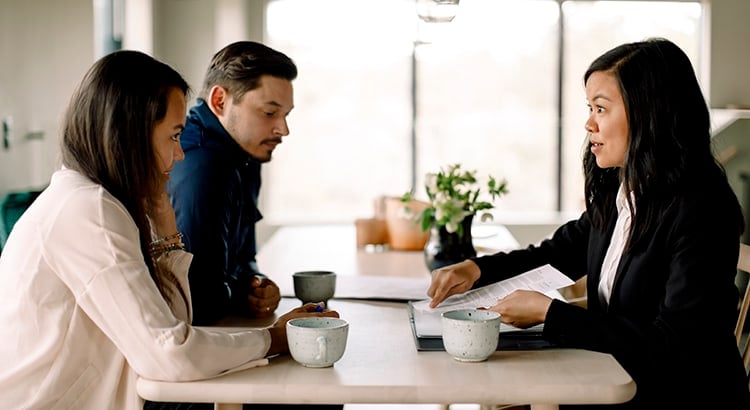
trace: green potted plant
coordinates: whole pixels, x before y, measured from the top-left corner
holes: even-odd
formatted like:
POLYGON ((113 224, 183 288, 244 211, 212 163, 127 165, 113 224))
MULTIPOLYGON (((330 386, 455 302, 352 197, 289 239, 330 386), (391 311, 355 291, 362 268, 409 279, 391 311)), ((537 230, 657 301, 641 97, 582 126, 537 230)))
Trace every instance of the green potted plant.
MULTIPOLYGON (((441 168, 439 172, 426 174, 425 187, 429 205, 414 216, 414 221, 425 231, 430 230, 430 238, 425 246, 425 256, 428 267, 432 269, 451 264, 476 255, 471 238, 471 226, 474 216, 480 213, 482 222, 492 219, 492 213, 486 212, 495 207, 493 201, 507 193, 507 182, 489 175, 484 185, 476 177, 477 170, 463 170, 460 164, 452 164, 441 168)), ((400 198, 404 202, 412 201, 415 195, 411 192, 407 192, 400 198)))

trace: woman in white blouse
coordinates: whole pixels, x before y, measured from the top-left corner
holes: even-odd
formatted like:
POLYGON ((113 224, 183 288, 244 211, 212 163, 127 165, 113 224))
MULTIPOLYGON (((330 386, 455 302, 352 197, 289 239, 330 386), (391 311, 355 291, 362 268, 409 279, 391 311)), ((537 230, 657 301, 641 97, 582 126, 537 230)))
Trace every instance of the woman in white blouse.
POLYGON ((53 174, 50 184, 16 223, 0 258, 0 408, 31 409, 141 409, 143 404, 135 390, 135 375, 158 380, 181 381, 206 378, 266 363, 265 356, 288 351, 284 324, 291 318, 309 315, 338 317, 337 311, 315 312, 317 305, 307 304, 284 315, 270 328, 231 334, 191 326, 191 309, 187 273, 192 256, 184 251, 171 208, 164 189, 174 162, 184 157, 178 140, 186 117, 187 83, 175 70, 141 52, 119 51, 101 58, 91 67, 72 98, 64 119, 62 141, 63 168, 53 174))

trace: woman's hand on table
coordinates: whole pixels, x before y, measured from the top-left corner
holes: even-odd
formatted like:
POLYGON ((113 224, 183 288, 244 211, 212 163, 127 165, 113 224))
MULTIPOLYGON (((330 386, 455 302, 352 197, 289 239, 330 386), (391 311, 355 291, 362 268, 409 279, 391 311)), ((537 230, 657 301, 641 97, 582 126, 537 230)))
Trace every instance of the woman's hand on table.
POLYGON ((293 309, 283 315, 268 329, 271 335, 271 347, 266 355, 285 354, 289 352, 286 331, 286 323, 290 320, 302 317, 332 317, 336 318, 340 317, 337 311, 325 309, 323 303, 308 303, 293 309))

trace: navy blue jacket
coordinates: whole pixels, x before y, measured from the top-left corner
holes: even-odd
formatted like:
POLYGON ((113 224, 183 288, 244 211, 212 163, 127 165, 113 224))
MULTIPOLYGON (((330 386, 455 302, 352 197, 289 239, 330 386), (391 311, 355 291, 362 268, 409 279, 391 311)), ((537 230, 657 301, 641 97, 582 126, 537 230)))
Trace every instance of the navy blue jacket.
POLYGON ((181 139, 181 144, 185 154, 185 160, 176 162, 168 184, 168 189, 176 214, 177 226, 184 235, 186 250, 194 254, 189 273, 194 325, 209 325, 228 315, 245 315, 250 280, 257 272, 255 223, 263 217, 256 206, 261 183, 261 164, 249 156, 229 135, 203 100, 198 99, 197 105, 190 110, 181 139))
POLYGON ((599 301, 598 288, 602 265, 614 228, 616 209, 612 208, 612 223, 605 233, 593 228, 587 214, 560 227, 550 239, 524 249, 475 259, 482 273, 475 287, 498 281, 547 263, 574 279, 587 275, 587 309, 554 300, 547 313, 543 333, 545 338, 567 347, 588 349, 612 354, 636 382, 637 390, 634 400, 617 408, 647 409, 696 408, 750 409, 750 397, 747 380, 734 336, 739 294, 735 281, 741 229, 741 209, 736 197, 726 181, 713 180, 695 184, 692 191, 681 194, 676 206, 667 211, 649 238, 629 252, 624 253, 618 266, 608 306, 599 301))

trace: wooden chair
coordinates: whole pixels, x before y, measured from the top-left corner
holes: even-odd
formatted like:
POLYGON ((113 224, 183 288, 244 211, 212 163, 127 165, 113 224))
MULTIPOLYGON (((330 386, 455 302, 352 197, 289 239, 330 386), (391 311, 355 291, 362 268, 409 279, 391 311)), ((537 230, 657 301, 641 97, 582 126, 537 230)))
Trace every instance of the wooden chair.
POLYGON ((560 292, 568 303, 576 305, 582 307, 587 308, 587 289, 586 280, 588 276, 584 275, 573 284, 567 287, 560 289, 560 292))
MULTIPOLYGON (((735 330, 736 340, 744 362, 746 372, 750 373, 750 338, 745 330, 748 326, 747 320, 748 318, 748 311, 750 307, 750 245, 740 243, 740 249, 737 267, 739 272, 744 273, 744 282, 746 282, 743 296, 740 301, 738 318, 735 330)), ((750 378, 748 378, 748 386, 750 389, 750 378)))

